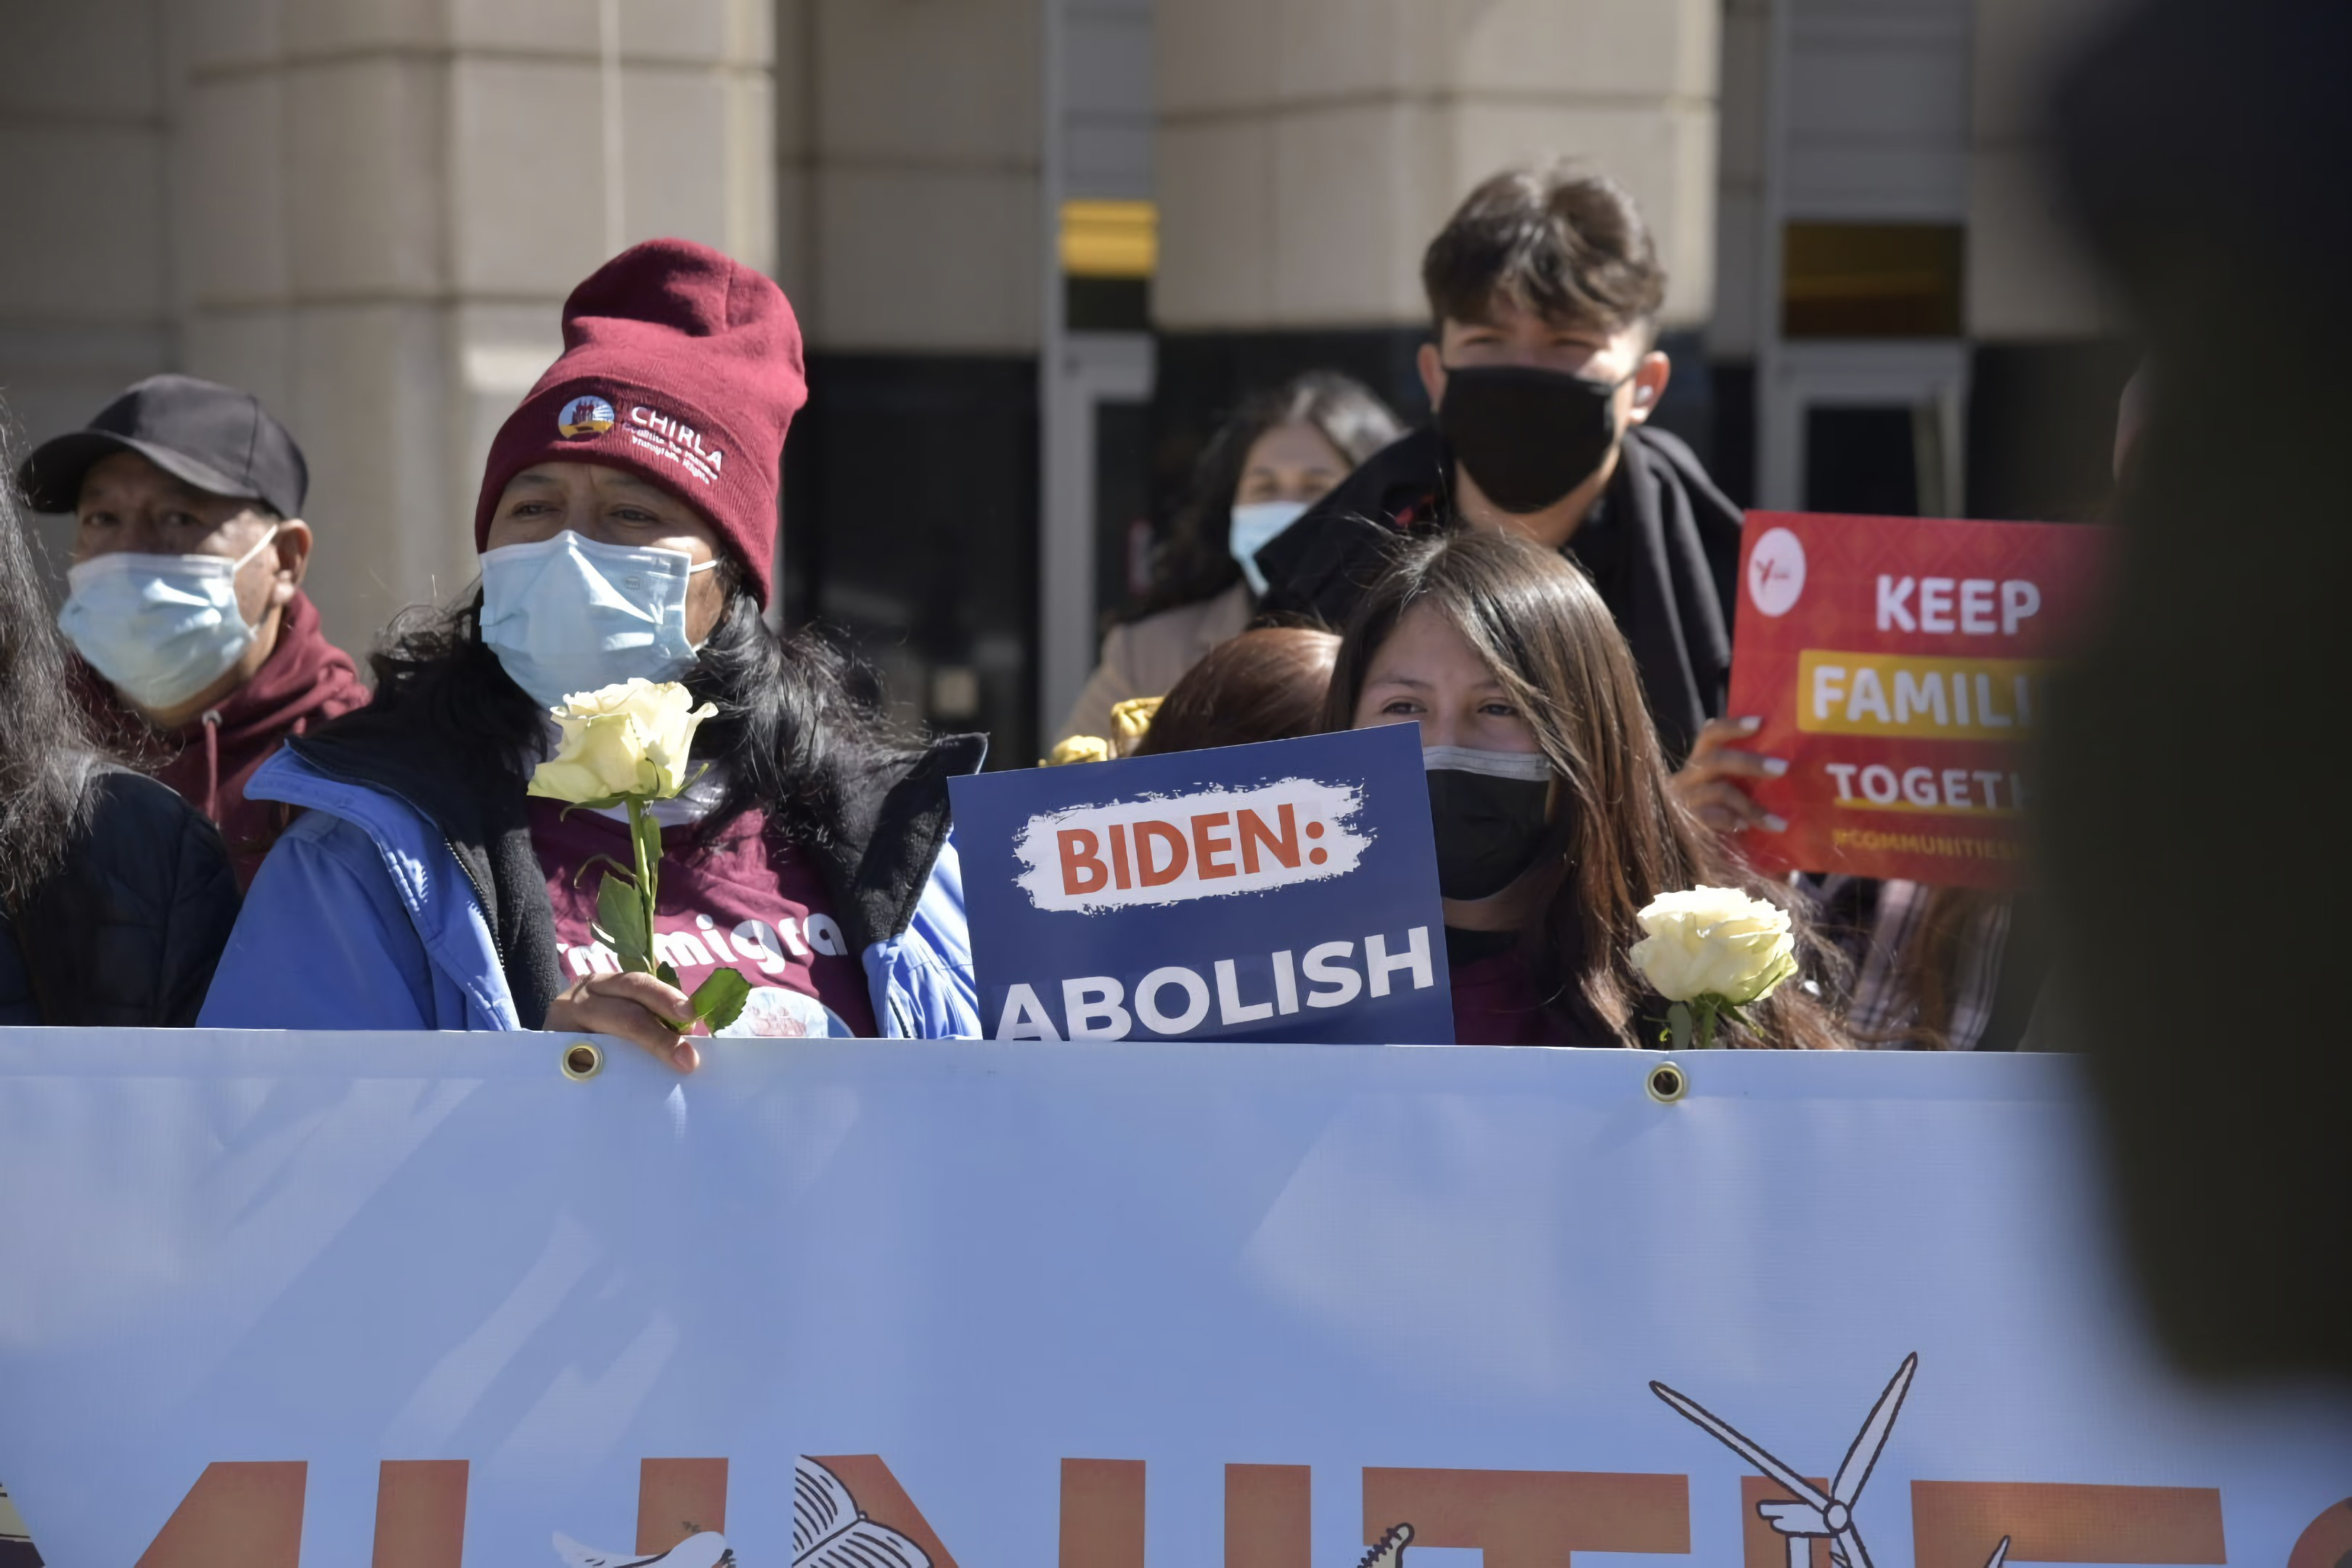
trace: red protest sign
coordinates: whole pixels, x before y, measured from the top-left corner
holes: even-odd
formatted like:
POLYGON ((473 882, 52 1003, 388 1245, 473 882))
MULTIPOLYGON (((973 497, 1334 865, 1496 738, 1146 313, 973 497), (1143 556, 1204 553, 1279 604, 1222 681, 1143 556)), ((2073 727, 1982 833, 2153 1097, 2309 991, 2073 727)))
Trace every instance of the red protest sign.
POLYGON ((2088 608, 2105 532, 2088 526, 1753 512, 1745 521, 1729 711, 1764 719, 1748 749, 1789 761, 1785 776, 1750 784, 1758 803, 1789 823, 1785 832, 1748 831, 1741 841, 1759 866, 1990 888, 2015 886, 2022 850, 2021 810, 2030 790, 2020 747, 2043 716, 2043 674, 2088 608))

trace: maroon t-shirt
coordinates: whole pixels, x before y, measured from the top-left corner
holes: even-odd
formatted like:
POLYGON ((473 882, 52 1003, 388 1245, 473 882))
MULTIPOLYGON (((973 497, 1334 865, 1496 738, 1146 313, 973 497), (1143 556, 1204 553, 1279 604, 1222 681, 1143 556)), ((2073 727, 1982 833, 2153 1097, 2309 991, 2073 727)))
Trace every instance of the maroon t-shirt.
POLYGON ((1478 953, 1475 945, 1466 944, 1475 955, 1450 964, 1449 980, 1457 1045, 1569 1045, 1576 1043, 1541 1005, 1525 960, 1516 949, 1478 953))
MULTIPOLYGON (((733 820, 708 849, 694 849, 692 826, 666 827, 655 931, 656 957, 672 963, 688 993, 719 966, 733 966, 754 986, 742 1015, 721 1033, 730 1036, 873 1036, 877 1033, 860 955, 851 952, 821 879, 800 855, 772 852, 763 838, 764 818, 754 811, 733 820)), ((582 877, 579 870, 600 853, 631 863, 626 825, 593 812, 576 809, 566 819, 559 803, 536 797, 529 802, 533 845, 548 879, 561 962, 568 977, 618 971, 617 958, 590 932, 596 895, 606 869, 600 862, 582 877)))

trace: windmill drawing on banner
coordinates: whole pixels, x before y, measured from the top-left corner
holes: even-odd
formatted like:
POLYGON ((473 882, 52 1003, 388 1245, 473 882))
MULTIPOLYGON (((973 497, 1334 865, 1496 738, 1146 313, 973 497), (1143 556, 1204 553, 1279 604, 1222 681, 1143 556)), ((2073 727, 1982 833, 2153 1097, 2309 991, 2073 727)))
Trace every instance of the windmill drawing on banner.
MULTIPOLYGON (((1649 1386, 1659 1398, 1794 1495, 1791 1499, 1759 1502, 1756 1510, 1788 1543, 1788 1568, 1811 1568, 1811 1542, 1825 1540, 1835 1568, 1874 1568, 1854 1518, 1854 1508, 1887 1440, 1916 1370, 1916 1352, 1907 1355, 1876 1402, 1825 1493, 1793 1468, 1691 1398, 1653 1380, 1649 1386)), ((2004 1535, 1988 1560, 1987 1568, 2003 1568, 2011 1540, 2004 1535)))

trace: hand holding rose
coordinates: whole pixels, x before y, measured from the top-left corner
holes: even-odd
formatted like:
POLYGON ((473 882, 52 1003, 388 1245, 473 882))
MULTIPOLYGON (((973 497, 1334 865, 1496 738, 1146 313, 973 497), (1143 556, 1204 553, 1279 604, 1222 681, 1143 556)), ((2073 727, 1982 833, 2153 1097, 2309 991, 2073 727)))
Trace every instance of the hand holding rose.
POLYGON ((646 812, 648 803, 678 795, 689 781, 687 769, 695 731, 717 710, 708 703, 697 709, 683 685, 635 679, 571 697, 551 711, 562 733, 557 752, 535 770, 527 793, 566 802, 567 809, 627 807, 634 862, 631 868, 607 858, 592 932, 619 957, 622 973, 585 978, 551 1005, 548 1027, 613 1034, 646 1047, 684 1071, 692 1071, 699 1058, 686 1034, 698 1021, 716 1032, 740 1015, 751 987, 734 968, 717 969, 688 996, 673 967, 654 954, 653 935, 662 849, 659 827, 646 812))

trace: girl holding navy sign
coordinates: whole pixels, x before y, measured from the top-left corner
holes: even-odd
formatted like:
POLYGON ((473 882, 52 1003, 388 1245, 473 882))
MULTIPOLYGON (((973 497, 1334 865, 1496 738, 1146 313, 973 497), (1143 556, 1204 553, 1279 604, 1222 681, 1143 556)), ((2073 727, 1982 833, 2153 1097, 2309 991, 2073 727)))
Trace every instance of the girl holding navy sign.
POLYGON ((945 778, 978 768, 982 738, 955 736, 924 747, 898 738, 858 697, 841 657, 808 633, 781 638, 763 620, 776 538, 778 472, 787 426, 806 395, 792 307, 771 279, 706 247, 673 240, 645 243, 606 263, 565 304, 565 351, 494 440, 474 520, 482 587, 459 607, 395 628, 373 706, 299 738, 258 773, 247 794, 305 808, 260 868, 202 1017, 228 1027, 551 1029, 614 1034, 690 1071, 697 1048, 667 1020, 694 1016, 686 993, 722 964, 751 980, 754 994, 730 1034, 952 1036, 980 1033, 945 778), (551 748, 550 709, 566 699, 634 679, 679 682, 718 711, 694 737, 698 783, 653 808, 666 846, 651 945, 685 987, 621 968, 591 931, 595 863, 632 854, 619 816, 525 798, 525 780, 551 748))
MULTIPOLYGON (((1704 885, 1739 889, 1788 907, 1785 891, 1746 871, 1674 796, 1635 665, 1609 612, 1585 575, 1557 553, 1504 533, 1462 532, 1404 545, 1352 615, 1334 670, 1325 718, 1332 730, 1411 721, 1420 724, 1434 822, 1457 1039, 1460 1043, 1654 1047, 1664 1011, 1627 956, 1643 933, 1634 915, 1657 894, 1704 885)), ((1814 994, 1792 984, 1751 1008, 1728 1044, 1827 1048, 1843 1044, 1814 994)), ((1835 962, 1794 911, 1801 974, 1820 976, 1835 962)))

